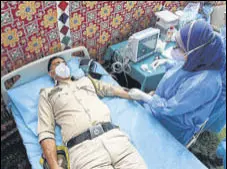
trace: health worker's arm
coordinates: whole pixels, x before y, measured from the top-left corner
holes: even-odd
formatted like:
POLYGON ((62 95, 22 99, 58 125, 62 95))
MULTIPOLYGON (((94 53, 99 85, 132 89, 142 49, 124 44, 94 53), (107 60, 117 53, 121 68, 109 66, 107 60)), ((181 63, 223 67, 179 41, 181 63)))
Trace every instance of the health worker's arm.
POLYGON ((172 59, 168 59, 168 60, 164 65, 166 69, 167 72, 168 70, 173 68, 174 67, 178 65, 183 65, 184 63, 180 61, 177 61, 172 59))
POLYGON ((209 104, 209 102, 215 98, 219 93, 220 95, 220 84, 214 79, 208 81, 199 77, 195 77, 187 80, 180 86, 176 94, 172 97, 168 99, 160 97, 160 96, 156 94, 148 101, 147 102, 150 108, 152 113, 157 116, 164 114, 164 115, 173 116, 180 115, 189 112, 191 112, 196 109, 205 104, 209 104))
POLYGON ((167 71, 172 68, 180 64, 180 65, 184 64, 182 62, 171 59, 161 59, 153 61, 151 65, 154 71, 155 70, 158 68, 158 67, 163 65, 165 67, 166 71, 167 71))

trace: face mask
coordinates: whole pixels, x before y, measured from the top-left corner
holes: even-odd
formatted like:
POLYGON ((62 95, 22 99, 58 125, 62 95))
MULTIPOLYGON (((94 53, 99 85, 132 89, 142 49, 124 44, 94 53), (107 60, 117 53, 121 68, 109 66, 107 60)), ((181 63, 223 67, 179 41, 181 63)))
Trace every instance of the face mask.
POLYGON ((185 59, 184 55, 185 55, 183 51, 179 48, 173 48, 171 52, 171 55, 174 60, 181 61, 185 61, 185 59))
POLYGON ((67 65, 63 64, 65 63, 60 63, 55 69, 55 71, 56 75, 62 78, 69 78, 70 76, 70 70, 67 65))

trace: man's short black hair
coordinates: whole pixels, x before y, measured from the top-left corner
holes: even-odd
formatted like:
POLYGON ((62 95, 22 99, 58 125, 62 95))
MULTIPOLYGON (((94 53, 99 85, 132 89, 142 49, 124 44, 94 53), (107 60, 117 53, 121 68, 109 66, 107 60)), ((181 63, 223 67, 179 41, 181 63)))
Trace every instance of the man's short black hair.
POLYGON ((56 59, 59 58, 65 61, 65 59, 63 57, 59 56, 54 56, 56 57, 51 58, 48 63, 48 71, 49 73, 52 62, 56 59))

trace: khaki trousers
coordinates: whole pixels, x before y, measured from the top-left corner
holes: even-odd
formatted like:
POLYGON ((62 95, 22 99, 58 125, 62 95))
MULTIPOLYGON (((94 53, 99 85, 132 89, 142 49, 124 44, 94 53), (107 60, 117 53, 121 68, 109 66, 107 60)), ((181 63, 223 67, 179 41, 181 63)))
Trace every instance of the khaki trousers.
POLYGON ((137 151, 130 142, 127 136, 122 132, 118 129, 114 129, 92 140, 84 141, 84 142, 69 149, 69 153, 70 163, 71 169, 147 169, 145 162, 143 160, 137 151))

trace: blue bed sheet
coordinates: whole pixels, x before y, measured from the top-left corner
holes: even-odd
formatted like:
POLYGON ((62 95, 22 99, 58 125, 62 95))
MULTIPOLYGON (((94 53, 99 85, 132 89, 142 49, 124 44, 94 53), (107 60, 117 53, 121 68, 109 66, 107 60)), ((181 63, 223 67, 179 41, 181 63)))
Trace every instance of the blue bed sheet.
MULTIPOLYGON (((115 97, 113 98, 105 98, 101 100, 110 108, 113 123, 120 126, 121 130, 127 133, 131 139, 132 142, 144 159, 147 164, 149 169, 206 169, 206 167, 192 154, 171 135, 155 118, 136 102, 115 97)), ((28 156, 28 157, 33 169, 43 169, 39 163, 42 151, 38 142, 37 131, 37 120, 38 118, 37 113, 39 94, 40 89, 43 88, 53 86, 53 81, 46 75, 35 80, 8 91, 8 93, 12 101, 11 108, 19 131, 22 137, 28 156)), ((98 63, 97 72, 105 74, 102 78, 103 81, 110 83, 114 85, 118 85, 98 63)), ((70 68, 75 76, 78 71, 78 58, 73 58, 69 63, 70 68)), ((56 127, 56 139, 57 145, 62 145, 62 140, 59 127, 56 127)))

